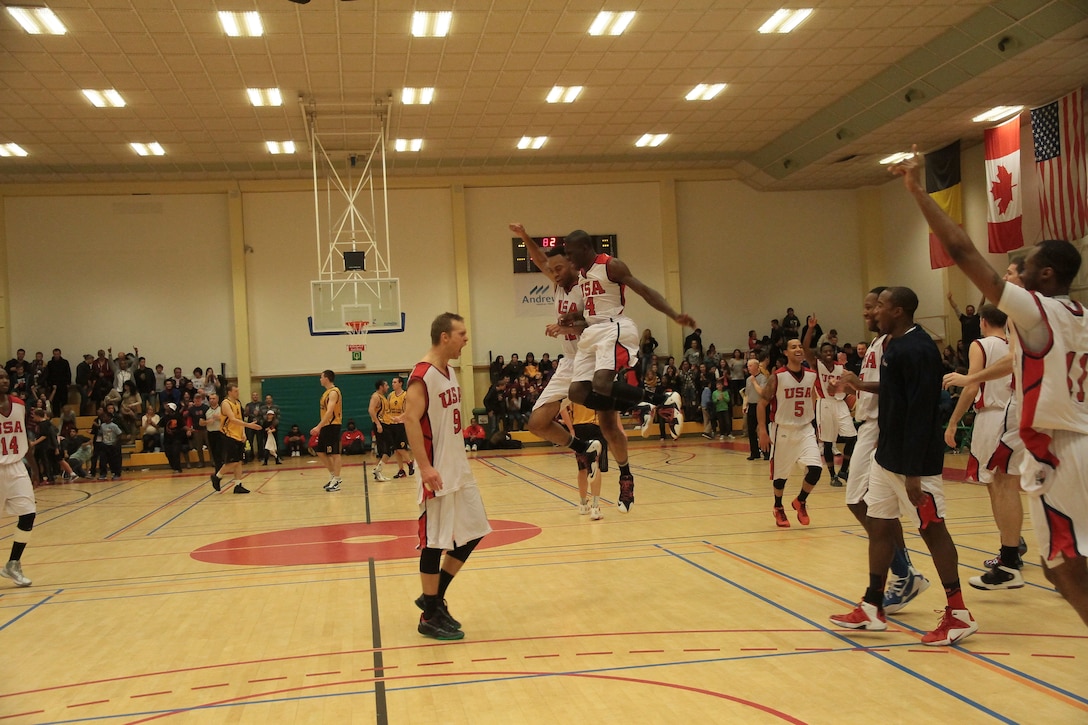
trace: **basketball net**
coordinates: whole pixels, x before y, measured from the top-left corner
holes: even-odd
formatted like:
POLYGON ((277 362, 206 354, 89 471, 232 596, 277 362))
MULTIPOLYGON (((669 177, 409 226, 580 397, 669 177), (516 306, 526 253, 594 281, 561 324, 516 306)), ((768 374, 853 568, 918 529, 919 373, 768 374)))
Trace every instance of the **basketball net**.
POLYGON ((353 320, 344 322, 347 328, 347 335, 358 338, 353 342, 348 344, 347 349, 350 356, 352 368, 365 368, 362 353, 367 349, 364 341, 370 322, 367 320, 353 320))

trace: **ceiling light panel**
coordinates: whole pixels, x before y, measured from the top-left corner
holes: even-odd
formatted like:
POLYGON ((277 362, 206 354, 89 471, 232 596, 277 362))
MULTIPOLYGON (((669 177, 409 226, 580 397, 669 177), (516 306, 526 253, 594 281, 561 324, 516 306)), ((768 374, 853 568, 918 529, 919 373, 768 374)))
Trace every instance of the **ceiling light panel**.
POLYGON ((659 146, 668 138, 669 134, 652 134, 646 133, 635 142, 636 147, 655 147, 659 146))
POLYGON ((913 156, 913 152, 899 152, 880 159, 878 163, 881 165, 890 165, 897 164, 909 159, 913 156))
POLYGON ((588 31, 589 34, 595 36, 607 35, 616 36, 621 35, 628 27, 636 15, 634 11, 613 12, 605 11, 601 11, 594 20, 588 31))
POLYGON ((266 146, 269 152, 274 155, 285 154, 291 154, 295 153, 296 149, 295 143, 292 141, 279 142, 273 141, 267 141, 266 146))
POLYGON ((1018 106, 997 106, 971 119, 978 123, 993 122, 1009 118, 1020 113, 1025 106, 1020 105, 1018 106))
POLYGON ((263 35, 263 25, 259 13, 254 11, 244 12, 234 12, 220 11, 217 16, 224 31, 229 37, 258 37, 263 35))
POLYGON ((541 148, 547 142, 548 138, 547 136, 532 137, 525 136, 520 139, 517 145, 517 148, 522 150, 531 149, 535 150, 541 148))
POLYGON ((583 86, 574 86, 570 87, 554 86, 545 98, 548 103, 570 103, 574 102, 583 90, 583 86))
POLYGON ((117 108, 125 107, 126 103, 121 95, 114 89, 101 90, 89 89, 83 89, 82 93, 95 107, 102 108, 108 107, 117 108))
POLYGON ((401 100, 403 104, 408 105, 418 104, 419 105, 427 105, 433 102, 434 94, 434 88, 430 87, 422 88, 403 88, 401 100))
POLYGON ((791 32, 809 17, 813 12, 812 8, 790 9, 783 8, 776 11, 757 31, 763 34, 774 33, 782 34, 791 32))
POLYGON ((164 156, 165 152, 162 146, 157 142, 153 142, 145 144, 134 142, 129 145, 139 156, 164 156))
POLYGON ((27 33, 35 35, 39 34, 62 35, 67 34, 67 29, 57 16, 49 8, 41 7, 7 6, 8 13, 27 33))
POLYGON ((5 144, 0 144, 0 157, 27 157, 29 153, 17 144, 13 143, 9 143, 5 144))
POLYGON ((247 95, 252 105, 257 107, 266 106, 283 106, 282 94, 278 88, 269 88, 265 89, 253 88, 247 88, 247 95))
POLYGON ((707 101, 711 100, 721 93, 728 85, 720 82, 719 84, 698 84, 685 96, 686 100, 693 101, 707 101))
POLYGON ((397 138, 394 143, 394 147, 397 152, 417 152, 421 150, 423 142, 423 140, 419 138, 413 139, 403 139, 397 138))
POLYGON ((448 36, 452 21, 452 12, 446 11, 432 13, 416 11, 412 15, 411 34, 415 37, 443 37, 448 36))

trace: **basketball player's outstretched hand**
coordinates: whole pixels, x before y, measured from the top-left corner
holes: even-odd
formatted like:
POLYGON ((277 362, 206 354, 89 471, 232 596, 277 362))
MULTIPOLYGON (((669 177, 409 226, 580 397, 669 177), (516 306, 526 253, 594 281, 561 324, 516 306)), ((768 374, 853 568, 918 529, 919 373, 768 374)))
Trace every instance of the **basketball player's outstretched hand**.
POLYGON ((510 231, 516 234, 520 235, 525 233, 525 229, 523 225, 519 223, 511 223, 509 226, 510 231))
POLYGON ((912 192, 921 188, 920 169, 917 158, 917 146, 915 143, 912 147, 912 155, 900 162, 889 166, 889 170, 892 174, 902 176, 907 189, 912 192))
POLYGON ((691 316, 685 313, 679 313, 675 319, 675 321, 685 327, 697 328, 697 323, 691 316))
POLYGON ((443 484, 439 472, 434 468, 430 466, 424 467, 420 465, 420 472, 422 483, 427 490, 436 492, 442 490, 443 484))

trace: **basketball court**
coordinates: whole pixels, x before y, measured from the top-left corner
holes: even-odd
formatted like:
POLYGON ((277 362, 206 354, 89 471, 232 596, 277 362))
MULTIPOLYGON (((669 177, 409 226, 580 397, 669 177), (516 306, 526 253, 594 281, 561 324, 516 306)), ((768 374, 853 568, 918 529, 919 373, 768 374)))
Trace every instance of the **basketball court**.
MULTIPOLYGON (((877 634, 834 630, 827 615, 850 610, 867 581, 865 536, 825 478, 809 500, 812 525, 775 529, 766 462, 748 462, 742 442, 714 442, 635 442, 630 456, 637 483, 634 510, 623 516, 612 505, 617 473, 606 474, 604 492, 610 503, 601 522, 578 515, 574 456, 552 446, 472 455, 494 529, 450 588, 447 601, 467 634, 461 642, 443 643, 418 636, 415 482, 363 483, 362 465, 346 465, 342 492, 323 493, 324 469, 302 458, 271 468, 247 468, 250 496, 213 493, 204 469, 172 477, 149 471, 117 482, 83 482, 38 488, 39 518, 23 564, 34 585, 22 590, 0 580, 0 634, 5 646, 0 722, 385 723, 741 722, 745 723, 976 722, 1084 722, 1088 719, 1087 634, 1073 610, 1044 582, 1031 534, 1023 590, 964 593, 981 630, 959 647, 933 648, 919 644, 945 602, 936 583, 877 634)), ((948 483, 950 528, 959 546, 962 581, 979 572, 997 543, 985 488, 974 484, 948 483)), ((932 564, 916 534, 907 538, 916 565, 933 580, 932 564)), ((792 500, 800 481, 790 481, 786 496, 792 500)), ((0 533, 10 541, 12 521, 0 533)))

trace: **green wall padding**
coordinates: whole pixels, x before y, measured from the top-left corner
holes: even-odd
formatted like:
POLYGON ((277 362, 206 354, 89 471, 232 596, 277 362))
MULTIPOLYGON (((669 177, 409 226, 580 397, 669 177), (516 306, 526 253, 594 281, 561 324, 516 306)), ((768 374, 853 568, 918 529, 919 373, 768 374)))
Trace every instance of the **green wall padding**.
MULTIPOLYGON (((317 424, 320 418, 319 403, 323 390, 318 375, 265 378, 261 382, 262 395, 272 395, 275 403, 281 407, 281 436, 296 422, 307 436, 310 429, 317 424)), ((354 419, 358 428, 366 432, 369 440, 371 423, 367 408, 377 380, 385 380, 391 384, 393 373, 341 373, 336 376, 335 384, 340 389, 344 399, 343 420, 344 428, 349 419, 354 419)), ((402 373, 403 377, 407 378, 407 373, 402 373)))

